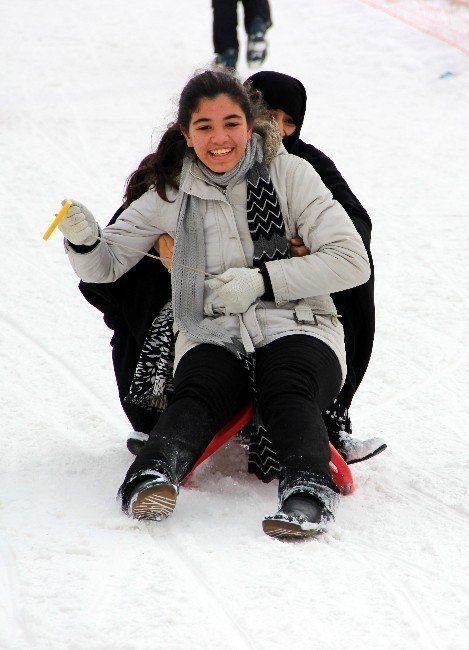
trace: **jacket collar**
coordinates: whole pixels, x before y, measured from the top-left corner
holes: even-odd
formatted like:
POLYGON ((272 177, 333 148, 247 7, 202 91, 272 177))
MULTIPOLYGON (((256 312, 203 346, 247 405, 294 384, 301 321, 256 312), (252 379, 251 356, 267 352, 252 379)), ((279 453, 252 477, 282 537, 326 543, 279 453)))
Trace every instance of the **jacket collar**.
POLYGON ((226 201, 226 198, 223 193, 222 189, 214 185, 209 184, 202 176, 195 161, 193 161, 188 174, 182 182, 180 188, 183 192, 204 200, 211 200, 226 201))

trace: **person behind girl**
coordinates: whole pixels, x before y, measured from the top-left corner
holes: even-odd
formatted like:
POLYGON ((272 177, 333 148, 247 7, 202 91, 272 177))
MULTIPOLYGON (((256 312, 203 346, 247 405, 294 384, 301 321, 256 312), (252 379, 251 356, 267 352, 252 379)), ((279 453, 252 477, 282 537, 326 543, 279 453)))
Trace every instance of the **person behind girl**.
MULTIPOLYGON (((364 376, 370 360, 373 344, 375 325, 374 286, 374 272, 370 248, 372 224, 369 216, 340 173, 332 160, 316 147, 301 140, 300 135, 306 112, 307 95, 303 84, 296 78, 274 71, 261 71, 249 77, 245 83, 259 90, 277 124, 287 151, 304 159, 310 163, 334 197, 344 208, 351 219, 366 248, 371 266, 371 275, 368 281, 356 287, 331 294, 344 328, 347 359, 347 376, 339 394, 332 404, 327 407, 323 413, 330 440, 349 464, 370 458, 386 449, 385 441, 378 437, 362 440, 351 437, 352 429, 349 411, 354 396, 364 376)), ((308 252, 298 237, 291 242, 296 248, 296 255, 308 252)))
POLYGON ((128 471, 119 491, 124 511, 136 518, 161 520, 173 511, 180 486, 218 430, 252 397, 248 368, 253 365, 256 407, 274 447, 280 466, 278 512, 263 519, 263 531, 274 537, 312 536, 323 531, 334 515, 339 495, 329 473, 330 456, 327 433, 321 413, 339 392, 346 375, 344 335, 330 294, 366 282, 371 274, 366 248, 348 216, 307 162, 286 152, 277 129, 258 120, 258 105, 234 74, 222 69, 199 72, 185 86, 180 96, 177 120, 164 134, 153 157, 154 182, 151 188, 124 210, 114 224, 101 230, 89 209, 76 201, 60 225, 69 259, 78 277, 90 282, 112 282, 132 268, 164 232, 176 240, 172 268, 172 306, 176 339, 173 396, 128 471), (311 253, 303 257, 288 257, 288 239, 298 232, 311 253))

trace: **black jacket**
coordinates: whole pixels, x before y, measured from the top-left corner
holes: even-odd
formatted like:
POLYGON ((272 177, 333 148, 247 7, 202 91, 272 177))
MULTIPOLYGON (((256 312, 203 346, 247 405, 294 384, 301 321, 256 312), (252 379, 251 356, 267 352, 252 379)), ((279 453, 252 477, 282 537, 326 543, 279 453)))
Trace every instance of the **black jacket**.
MULTIPOLYGON (((156 415, 152 412, 124 401, 129 390, 146 335, 155 316, 171 297, 171 284, 170 275, 161 262, 144 256, 133 268, 113 283, 91 283, 80 281, 79 289, 87 301, 103 313, 104 322, 114 332, 111 340, 113 364, 120 399, 123 409, 134 430, 149 433, 156 423, 156 415)), ((123 210, 123 205, 114 215, 109 223, 114 223, 123 210)), ((154 249, 150 253, 157 254, 154 249)))
POLYGON ((371 277, 366 283, 351 289, 331 294, 341 319, 344 328, 347 363, 347 375, 345 383, 339 395, 338 400, 345 408, 349 408, 355 393, 366 371, 371 355, 373 344, 375 328, 374 283, 374 267, 370 248, 372 227, 370 217, 351 190, 331 159, 314 147, 299 141, 298 155, 311 163, 336 200, 343 206, 361 237, 368 253, 371 267, 371 277))

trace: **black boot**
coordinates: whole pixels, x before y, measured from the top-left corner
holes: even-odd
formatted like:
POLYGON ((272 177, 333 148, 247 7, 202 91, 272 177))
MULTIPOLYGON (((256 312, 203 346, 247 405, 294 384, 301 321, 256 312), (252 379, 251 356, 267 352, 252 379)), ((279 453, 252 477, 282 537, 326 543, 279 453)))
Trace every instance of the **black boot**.
POLYGON ((137 431, 132 431, 129 435, 127 439, 127 448, 132 454, 136 456, 141 450, 148 440, 149 439, 149 435, 143 432, 137 431))
POLYGON ((349 465, 369 459, 384 451, 388 447, 384 440, 378 437, 363 439, 353 438, 350 434, 344 433, 340 433, 336 444, 334 445, 340 454, 349 465))
POLYGON ((130 497, 130 501, 128 511, 129 516, 138 519, 146 519, 160 521, 170 515, 175 508, 178 491, 178 487, 171 483, 161 480, 161 478, 154 478, 152 479, 142 479, 135 487, 130 497))
POLYGON ((237 62, 238 58, 238 49, 230 48, 225 51, 221 53, 217 53, 214 61, 214 65, 225 68, 230 69, 236 69, 237 62))
POLYGON ((378 437, 363 439, 353 438, 352 433, 352 426, 348 410, 337 398, 327 410, 323 411, 322 416, 328 433, 329 439, 332 444, 340 454, 347 464, 351 464, 363 461, 373 457, 385 450, 387 446, 384 440, 378 437))
POLYGON ((262 524, 264 532, 270 536, 281 539, 297 539, 315 536, 325 531, 329 522, 333 520, 333 515, 338 503, 337 489, 330 478, 314 473, 286 471, 279 485, 279 511, 273 515, 265 517, 262 524))
POLYGON ((265 39, 265 35, 268 25, 263 18, 257 17, 252 22, 248 29, 247 62, 249 67, 258 67, 265 61, 267 54, 267 43, 265 39))
POLYGON ((329 520, 326 515, 326 509, 320 502, 309 494, 299 493, 286 499, 283 505, 275 515, 265 517, 262 524, 264 532, 270 536, 282 539, 297 539, 315 536, 325 531, 325 525, 329 520))
POLYGON ((324 507, 317 499, 306 493, 298 493, 287 498, 282 507, 282 512, 289 516, 298 519, 303 519, 311 523, 320 523, 323 513, 324 507))
POLYGON ((137 519, 146 519, 159 521, 169 516, 175 508, 179 485, 166 461, 162 460, 157 462, 153 462, 151 468, 142 470, 132 475, 127 475, 118 493, 122 500, 122 509, 128 515, 137 519))

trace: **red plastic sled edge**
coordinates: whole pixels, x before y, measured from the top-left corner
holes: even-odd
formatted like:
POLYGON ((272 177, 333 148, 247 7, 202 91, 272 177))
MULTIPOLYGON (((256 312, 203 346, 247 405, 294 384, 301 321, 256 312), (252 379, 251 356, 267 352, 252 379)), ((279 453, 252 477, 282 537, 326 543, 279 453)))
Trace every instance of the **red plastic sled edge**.
MULTIPOLYGON (((254 414, 253 406, 250 402, 217 433, 195 465, 190 474, 186 477, 185 482, 188 480, 194 469, 212 455, 250 422, 254 414)), ((350 468, 342 457, 332 444, 329 443, 331 455, 330 465, 331 477, 340 492, 344 495, 351 494, 355 489, 353 477, 350 468)))

